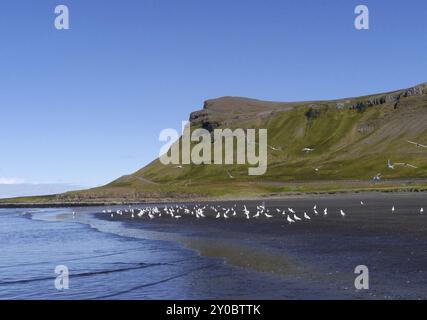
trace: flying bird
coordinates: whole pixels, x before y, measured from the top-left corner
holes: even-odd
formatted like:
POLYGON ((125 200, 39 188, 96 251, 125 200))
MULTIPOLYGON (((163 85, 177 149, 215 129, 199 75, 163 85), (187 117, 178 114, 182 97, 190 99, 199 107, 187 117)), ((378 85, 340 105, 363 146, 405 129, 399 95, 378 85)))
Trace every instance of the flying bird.
POLYGON ((409 143, 414 145, 419 148, 427 148, 427 146, 416 142, 410 141, 406 141, 409 143))
POLYGON ((373 177, 373 181, 376 182, 382 181, 381 180, 381 173, 379 173, 373 177))
POLYGON ((233 177, 230 172, 228 171, 230 170, 226 170, 227 173, 230 179, 234 179, 234 175, 233 177))
POLYGON ((395 163, 395 165, 401 165, 399 166, 409 167, 417 169, 418 167, 415 166, 408 163, 395 163))

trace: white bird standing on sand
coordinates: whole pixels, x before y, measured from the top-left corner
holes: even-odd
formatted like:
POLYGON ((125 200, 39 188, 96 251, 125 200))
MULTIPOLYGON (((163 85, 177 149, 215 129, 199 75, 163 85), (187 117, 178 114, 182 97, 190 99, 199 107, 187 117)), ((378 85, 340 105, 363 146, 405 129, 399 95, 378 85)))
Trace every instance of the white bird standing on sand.
POLYGON ((328 208, 325 208, 324 211, 324 215, 325 217, 328 213, 328 208))
POLYGON ((363 200, 362 202, 361 200, 360 203, 363 207, 364 203, 363 200))
POLYGON ((217 219, 221 217, 219 216, 222 215, 218 212, 215 218, 217 219))
POLYGON ((301 221, 301 217, 300 219, 295 213, 293 216, 293 217, 295 220, 296 221, 301 221))
POLYGON ((269 213, 264 213, 264 214, 267 218, 271 218, 274 216, 267 214, 269 213))
POLYGON ((392 213, 396 212, 395 211, 395 207, 393 205, 392 209, 392 213))
POLYGON ((244 206, 244 211, 243 209, 245 216, 246 214, 246 218, 249 219, 250 217, 249 216, 250 212, 247 208, 245 204, 244 206))
POLYGON ((304 212, 304 218, 308 220, 312 220, 311 219, 307 214, 308 213, 304 212))
POLYGON ((314 215, 318 215, 317 206, 318 205, 314 205, 313 210, 313 212, 316 214, 314 215))
POLYGON ((423 214, 424 210, 422 207, 420 210, 420 214, 423 214))
POLYGON ((344 217, 347 215, 345 213, 341 208, 340 213, 342 217, 344 217))
POLYGON ((289 223, 290 224, 295 223, 295 221, 289 216, 287 216, 287 220, 289 223))
POLYGON ((416 145, 418 148, 422 147, 423 148, 427 148, 427 146, 425 145, 420 144, 420 143, 409 141, 406 142, 416 145))

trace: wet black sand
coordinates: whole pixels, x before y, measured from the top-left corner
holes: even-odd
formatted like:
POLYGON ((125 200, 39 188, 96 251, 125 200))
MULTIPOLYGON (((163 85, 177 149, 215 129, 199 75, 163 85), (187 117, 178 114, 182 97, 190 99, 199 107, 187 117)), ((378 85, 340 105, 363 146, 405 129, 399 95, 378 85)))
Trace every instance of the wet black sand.
MULTIPOLYGON (((191 215, 182 214, 182 219, 174 219, 164 214, 159 218, 149 219, 146 214, 143 218, 131 218, 130 213, 112 217, 108 214, 98 213, 97 217, 107 220, 122 220, 128 227, 146 230, 147 238, 178 242, 206 256, 223 259, 228 264, 250 270, 269 274, 275 277, 297 281, 301 287, 296 286, 294 298, 299 299, 313 297, 312 293, 316 291, 315 298, 321 298, 330 296, 347 298, 368 299, 427 299, 427 213, 420 214, 420 207, 427 208, 427 196, 423 193, 407 193, 397 194, 371 193, 315 196, 298 196, 286 199, 265 200, 264 203, 274 217, 268 219, 264 216, 247 220, 242 211, 244 204, 251 212, 251 218, 256 212, 256 206, 263 204, 263 201, 234 201, 207 203, 207 208, 204 213, 208 217, 198 219, 191 215), (370 289, 365 291, 356 290, 354 286, 355 275, 354 271, 357 265, 367 265, 370 273, 370 289), (281 213, 276 212, 276 208, 282 210, 293 207, 300 219, 306 211, 311 218, 290 225, 281 213), (211 206, 234 207, 235 204, 237 213, 234 218, 230 213, 228 219, 215 219, 216 213, 207 209, 211 206), (313 207, 316 203, 319 215, 314 214, 313 207), (342 208, 347 213, 343 218, 339 212, 342 208), (328 207, 328 215, 324 217, 323 210, 328 207), (391 210, 393 205, 396 210, 394 214, 391 210)), ((192 209, 195 204, 188 203, 187 207, 192 209)))

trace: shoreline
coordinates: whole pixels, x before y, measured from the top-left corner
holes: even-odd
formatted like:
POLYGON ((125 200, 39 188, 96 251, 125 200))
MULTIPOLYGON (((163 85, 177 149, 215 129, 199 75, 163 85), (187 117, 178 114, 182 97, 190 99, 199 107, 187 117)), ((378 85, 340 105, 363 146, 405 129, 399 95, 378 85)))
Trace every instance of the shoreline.
POLYGON ((208 203, 242 201, 259 201, 280 200, 300 198, 312 198, 336 195, 358 195, 389 194, 402 194, 427 193, 427 189, 416 189, 412 190, 375 190, 369 191, 363 190, 361 191, 353 190, 314 192, 307 192, 260 196, 236 197, 230 198, 226 197, 212 198, 177 198, 155 199, 136 201, 121 201, 117 200, 113 201, 85 202, 42 202, 38 203, 24 202, 10 202, 0 203, 0 209, 34 208, 57 208, 70 207, 74 208, 81 207, 95 207, 118 206, 127 206, 158 204, 177 203, 192 203, 199 202, 208 203))

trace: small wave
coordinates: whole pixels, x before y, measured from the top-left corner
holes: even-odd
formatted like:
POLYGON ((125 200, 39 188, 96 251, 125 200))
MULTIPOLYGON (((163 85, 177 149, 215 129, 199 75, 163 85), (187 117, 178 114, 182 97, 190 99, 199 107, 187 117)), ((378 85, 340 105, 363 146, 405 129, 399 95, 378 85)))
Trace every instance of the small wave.
MULTIPOLYGON (((155 263, 151 264, 139 263, 137 267, 131 267, 116 269, 105 270, 89 272, 86 272, 74 274, 70 274, 70 276, 74 278, 77 277, 85 277, 103 274, 107 274, 136 270, 163 265, 167 265, 164 263, 155 263)), ((51 280, 55 279, 55 277, 40 277, 42 278, 24 279, 8 281, 4 281, 0 282, 0 286, 1 285, 22 284, 35 282, 51 280)))

